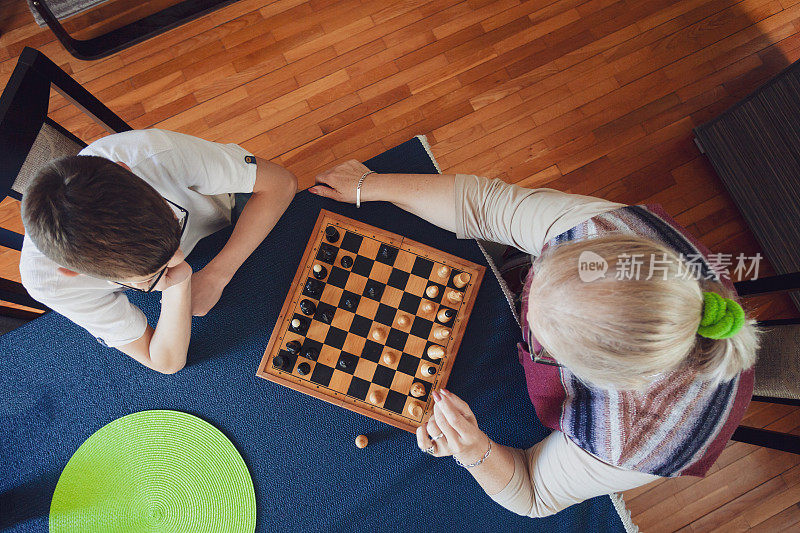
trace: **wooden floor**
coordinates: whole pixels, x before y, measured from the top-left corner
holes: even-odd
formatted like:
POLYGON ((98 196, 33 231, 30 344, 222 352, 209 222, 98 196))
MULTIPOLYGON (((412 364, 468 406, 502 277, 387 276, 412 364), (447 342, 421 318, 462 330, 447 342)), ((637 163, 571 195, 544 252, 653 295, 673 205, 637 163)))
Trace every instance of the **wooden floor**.
MULTIPOLYGON (((356 0, 282 1, 244 0, 104 60, 83 63, 69 56, 47 31, 36 26, 22 1, 0 0, 0 81, 5 84, 24 45, 43 51, 136 128, 160 127, 223 142, 235 142, 296 172, 303 187, 310 185, 316 172, 347 158, 367 159, 417 134, 426 134, 443 171, 481 174, 531 186, 545 186, 629 203, 658 202, 716 252, 752 254, 760 250, 714 173, 692 142, 692 128, 719 113, 800 56, 800 0, 472 0, 356 0)), ((730 444, 708 477, 664 480, 626 494, 627 503, 642 531, 800 530, 800 457, 738 444, 730 444)), ((787 431, 800 432, 800 409, 752 405, 747 423, 787 431)), ((105 133, 54 95, 50 115, 88 142, 105 133)), ((797 315, 786 297, 751 298, 748 308, 760 319, 797 315)), ((21 230, 16 202, 5 200, 0 207, 0 225, 21 230)), ((0 276, 17 278, 18 254, 0 252, 0 276)), ((104 17, 90 14, 71 23, 72 30, 95 24, 104 17)))

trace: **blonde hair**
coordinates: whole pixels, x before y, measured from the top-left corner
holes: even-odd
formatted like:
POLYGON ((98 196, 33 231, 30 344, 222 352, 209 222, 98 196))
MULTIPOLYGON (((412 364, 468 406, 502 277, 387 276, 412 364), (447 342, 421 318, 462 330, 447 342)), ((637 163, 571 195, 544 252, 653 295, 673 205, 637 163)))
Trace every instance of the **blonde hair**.
POLYGON ((657 375, 689 366, 716 383, 729 380, 755 363, 758 337, 755 321, 748 319, 742 329, 731 338, 714 340, 697 335, 703 304, 702 291, 714 291, 729 299, 734 294, 719 282, 685 275, 687 264, 670 248, 645 237, 611 233, 602 237, 570 242, 550 248, 532 265, 535 271, 530 292, 528 319, 534 335, 553 357, 586 383, 605 388, 641 390, 654 382, 657 375), (583 253, 591 253, 596 261, 604 260, 608 266, 605 276, 592 281, 582 281, 579 272, 579 259, 583 253), (643 262, 640 276, 627 279, 616 274, 630 262, 631 257, 643 262), (655 258, 659 270, 648 279, 651 257, 655 258))

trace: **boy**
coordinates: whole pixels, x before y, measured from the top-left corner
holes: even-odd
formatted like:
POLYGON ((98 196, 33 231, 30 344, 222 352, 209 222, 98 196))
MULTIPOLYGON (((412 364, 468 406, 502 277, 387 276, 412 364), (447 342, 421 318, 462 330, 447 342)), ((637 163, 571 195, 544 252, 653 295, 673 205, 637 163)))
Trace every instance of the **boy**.
POLYGON ((83 149, 79 155, 55 160, 41 169, 24 194, 21 211, 26 231, 20 265, 22 282, 32 296, 90 332, 100 342, 123 352, 146 366, 168 375, 184 367, 189 343, 192 315, 204 315, 213 307, 236 270, 267 235, 296 194, 296 177, 284 168, 256 157, 235 144, 224 145, 169 131, 152 129, 129 131, 104 137, 83 149), (200 239, 228 225, 240 206, 234 206, 234 193, 251 193, 225 246, 207 266, 194 274, 184 259, 200 239), (145 315, 127 299, 124 290, 162 291, 161 313, 155 329, 148 325, 145 315))

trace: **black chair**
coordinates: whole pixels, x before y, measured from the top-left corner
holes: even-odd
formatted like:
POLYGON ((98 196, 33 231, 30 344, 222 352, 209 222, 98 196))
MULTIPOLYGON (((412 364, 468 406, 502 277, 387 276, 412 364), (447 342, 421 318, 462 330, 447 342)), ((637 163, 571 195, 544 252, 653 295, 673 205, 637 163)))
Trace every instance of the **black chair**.
POLYGON ((158 12, 93 38, 82 40, 71 37, 61 24, 46 0, 28 0, 32 10, 42 19, 69 53, 80 60, 92 60, 104 57, 143 41, 232 3, 237 0, 187 0, 168 7, 158 12))
MULTIPOLYGON (((796 61, 720 115, 695 129, 695 140, 701 152, 705 154, 720 179, 725 186, 779 276, 738 284, 737 289, 741 295, 786 291, 800 310, 800 272, 800 228, 797 223, 800 216, 800 61, 796 61)), ((797 320, 762 322, 767 329, 756 370, 756 387, 754 400, 800 405, 800 327, 797 320)), ((734 439, 793 452, 800 453, 800 437, 750 428, 740 427, 734 435, 734 439)))
MULTIPOLYGON (((111 133, 131 130, 130 126, 93 96, 49 59, 37 50, 27 47, 23 51, 8 83, 0 97, 0 145, 2 152, 0 159, 0 202, 8 196, 20 200, 30 180, 41 166, 57 157, 77 154, 86 144, 47 116, 52 87, 111 133)), ((0 301, 47 311, 46 307, 32 298, 20 283, 0 278, 0 301)), ((10 320, 0 324, 0 328, 8 329, 18 322, 36 317, 38 313, 5 306, 0 303, 0 315, 10 320)), ((0 227, 0 246, 17 250, 22 249, 23 235, 0 227)))
MULTIPOLYGON (((761 321, 757 324, 765 330, 755 369, 754 401, 800 406, 800 319, 782 319, 778 320, 761 321)), ((784 451, 800 454, 800 436, 741 425, 733 434, 732 439, 738 441, 784 451)), ((791 291, 800 288, 800 272, 735 283, 736 289, 740 296, 791 291)))

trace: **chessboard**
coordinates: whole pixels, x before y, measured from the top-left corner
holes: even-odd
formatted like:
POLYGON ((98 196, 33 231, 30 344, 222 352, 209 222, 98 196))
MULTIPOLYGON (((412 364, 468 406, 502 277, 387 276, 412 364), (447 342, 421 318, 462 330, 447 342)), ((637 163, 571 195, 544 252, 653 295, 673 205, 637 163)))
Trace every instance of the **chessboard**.
POLYGON ((258 376, 411 432, 431 417, 433 401, 431 391, 445 388, 485 271, 484 267, 400 236, 322 209, 257 372, 258 376))

